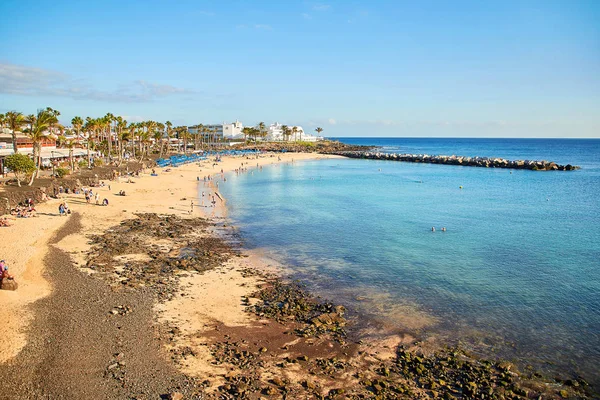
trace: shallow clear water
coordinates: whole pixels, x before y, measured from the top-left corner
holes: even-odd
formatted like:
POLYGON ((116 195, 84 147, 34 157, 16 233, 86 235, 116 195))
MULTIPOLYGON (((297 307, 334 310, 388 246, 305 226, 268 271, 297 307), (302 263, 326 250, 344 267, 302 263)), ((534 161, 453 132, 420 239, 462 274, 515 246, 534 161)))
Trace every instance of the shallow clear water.
POLYGON ((347 142, 382 145, 385 150, 412 153, 494 156, 516 159, 541 159, 581 165, 584 169, 573 172, 540 172, 348 159, 314 161, 266 167, 240 175, 230 174, 220 187, 228 202, 229 216, 239 228, 249 247, 267 248, 271 256, 288 265, 298 277, 305 278, 315 292, 347 304, 391 330, 409 332, 420 337, 462 344, 487 356, 502 356, 552 372, 560 371, 580 373, 597 385, 600 379, 597 366, 600 361, 600 140, 430 139, 342 139, 347 142))

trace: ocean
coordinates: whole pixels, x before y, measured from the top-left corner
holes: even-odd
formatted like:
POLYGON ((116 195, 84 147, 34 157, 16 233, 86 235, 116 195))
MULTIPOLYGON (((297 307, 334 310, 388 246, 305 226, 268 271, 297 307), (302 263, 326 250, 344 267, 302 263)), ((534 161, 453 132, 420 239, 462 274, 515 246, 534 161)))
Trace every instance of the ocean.
POLYGON ((600 388, 600 251, 600 140, 554 139, 342 138, 341 142, 380 146, 382 151, 405 153, 501 157, 512 159, 540 159, 582 166, 578 171, 542 172, 350 159, 321 160, 275 165, 243 174, 229 174, 219 188, 227 200, 229 221, 238 227, 246 247, 263 251, 271 258, 289 267, 290 277, 302 279, 314 293, 346 305, 354 316, 360 315, 365 336, 395 333, 438 345, 458 345, 483 357, 508 359, 523 368, 531 366, 551 376, 580 376, 600 388))

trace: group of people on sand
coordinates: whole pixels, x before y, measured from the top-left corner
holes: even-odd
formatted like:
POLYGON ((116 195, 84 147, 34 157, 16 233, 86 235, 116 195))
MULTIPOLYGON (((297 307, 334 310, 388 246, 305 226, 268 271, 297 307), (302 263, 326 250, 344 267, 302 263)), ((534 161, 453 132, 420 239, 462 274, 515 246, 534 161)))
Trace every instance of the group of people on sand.
MULTIPOLYGON (((86 202, 86 203, 90 204, 91 200, 94 199, 96 205, 99 205, 108 206, 109 202, 107 198, 104 198, 100 204, 100 196, 98 192, 94 193, 93 189, 91 187, 88 191, 88 189, 84 189, 84 194, 86 202)), ((109 191, 110 189, 110 184, 109 186, 109 191)))
POLYGON ((36 211, 33 200, 31 198, 27 198, 23 203, 18 205, 13 209, 12 209, 10 213, 18 218, 27 218, 36 216, 36 211))

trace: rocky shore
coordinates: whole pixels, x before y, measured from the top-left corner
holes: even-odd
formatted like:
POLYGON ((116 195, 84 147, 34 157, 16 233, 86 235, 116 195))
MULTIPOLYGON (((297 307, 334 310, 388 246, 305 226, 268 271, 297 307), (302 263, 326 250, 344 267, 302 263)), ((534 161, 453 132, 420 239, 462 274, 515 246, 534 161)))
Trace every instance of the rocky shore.
POLYGON ((469 157, 452 155, 450 156, 440 155, 385 153, 380 152, 358 151, 335 151, 326 153, 352 158, 407 162, 452 165, 492 168, 501 168, 516 169, 538 171, 573 171, 581 168, 570 164, 564 165, 560 165, 553 162, 542 160, 510 160, 502 158, 476 157, 469 157))
MULTIPOLYGON (((218 324, 206 336, 212 364, 224 367, 227 372, 211 380, 178 371, 185 361, 198 356, 197 346, 168 346, 186 337, 177 326, 157 323, 152 314, 153 304, 184 295, 179 284, 181 277, 221 269, 228 260, 244 256, 210 231, 215 225, 207 219, 143 213, 90 238, 91 247, 82 270, 76 267, 65 253, 55 248, 47 257, 47 262, 54 267, 49 275, 56 285, 54 294, 36 305, 39 311, 35 329, 46 333, 29 343, 16 359, 4 367, 0 388, 1 398, 93 398, 96 394, 106 399, 147 399, 160 398, 213 399, 304 398, 327 399, 379 399, 476 398, 480 399, 585 398, 586 383, 581 380, 564 381, 548 380, 531 371, 519 372, 513 364, 477 359, 458 349, 426 350, 417 343, 395 347, 377 346, 352 331, 353 321, 346 320, 344 307, 314 297, 297 282, 285 282, 274 275, 245 268, 242 274, 258 277, 262 283, 257 291, 239 299, 240 304, 254 321, 250 326, 236 327, 218 324)), ((58 234, 54 242, 81 229, 76 214, 58 234)))

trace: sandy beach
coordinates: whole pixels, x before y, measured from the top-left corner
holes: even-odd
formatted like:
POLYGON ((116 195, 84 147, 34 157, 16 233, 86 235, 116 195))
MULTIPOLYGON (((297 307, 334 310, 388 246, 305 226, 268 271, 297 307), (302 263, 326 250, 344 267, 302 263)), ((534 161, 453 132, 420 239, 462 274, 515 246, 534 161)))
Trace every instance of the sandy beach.
MULTIPOLYGON (((62 194, 60 199, 52 199, 45 203, 37 205, 37 217, 13 220, 13 225, 0 229, 0 253, 20 287, 15 291, 0 291, 4 320, 0 327, 0 362, 10 364, 28 344, 28 340, 38 334, 31 325, 35 317, 35 303, 51 295, 54 288, 47 278, 49 266, 47 258, 52 249, 57 249, 67 254, 75 266, 86 267, 86 255, 90 248, 89 235, 101 233, 138 213, 176 214, 185 218, 196 216, 218 218, 226 214, 225 200, 216 195, 216 207, 210 207, 211 195, 215 193, 215 181, 205 182, 204 177, 215 176, 222 186, 221 174, 240 168, 242 164, 250 171, 260 166, 276 163, 287 163, 324 157, 309 153, 289 153, 285 154, 264 154, 257 157, 224 157, 218 164, 211 160, 184 165, 177 168, 156 168, 156 177, 148 169, 136 177, 104 182, 105 186, 92 189, 99 194, 100 203, 105 197, 109 202, 109 206, 96 205, 94 200, 87 204, 82 194, 62 194), (74 233, 63 235, 57 240, 59 230, 65 227, 73 216, 59 217, 58 206, 61 201, 67 201, 80 226, 74 233), (206 193, 206 200, 198 196, 200 186, 206 193), (122 189, 127 196, 117 195, 122 189)), ((231 327, 248 325, 251 321, 239 300, 256 289, 257 279, 240 273, 243 268, 266 268, 260 257, 245 257, 228 262, 225 267, 202 274, 198 274, 182 279, 181 286, 186 295, 158 305, 153 310, 157 322, 174 324, 184 334, 179 337, 201 336, 208 326, 221 325, 231 327), (202 311, 196 311, 198 304, 203 304, 202 311)), ((184 372, 196 376, 224 374, 223 368, 215 368, 210 362, 210 353, 184 363, 184 372)), ((188 339, 175 341, 170 347, 187 345, 188 339)), ((206 348, 200 339, 195 348, 206 348)), ((94 274, 93 270, 81 268, 87 274, 94 274)))
POLYGON ((395 335, 363 341, 345 336, 344 306, 314 300, 299 287, 277 280, 278 267, 258 253, 230 246, 223 238, 236 233, 226 220, 226 200, 218 192, 218 186, 227 184, 222 175, 243 166, 248 172, 269 164, 299 162, 328 156, 311 153, 264 154, 259 156, 225 157, 219 162, 208 160, 172 168, 147 169, 135 177, 123 177, 93 188, 100 200, 109 199, 108 207, 86 202, 83 194, 67 194, 37 206, 37 217, 14 220, 12 226, 0 229, 0 256, 7 262, 20 287, 15 291, 0 290, 4 320, 0 327, 0 365, 4 374, 0 382, 0 399, 58 398, 139 399, 168 398, 360 398, 377 395, 383 398, 432 398, 443 392, 474 394, 484 390, 501 393, 543 393, 554 399, 561 388, 517 375, 510 364, 482 364, 458 351, 438 354, 418 346, 412 337, 395 335), (59 217, 58 205, 67 200, 73 214, 59 217), (191 249, 195 254, 191 263, 178 255, 191 249))

